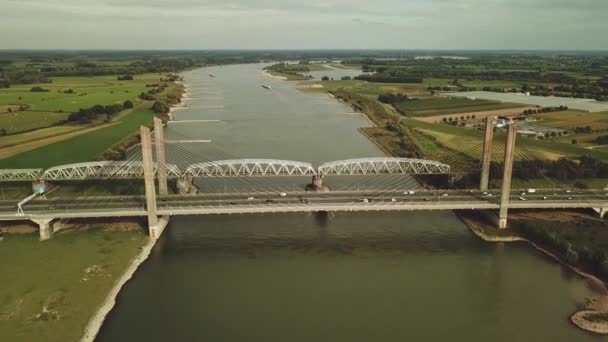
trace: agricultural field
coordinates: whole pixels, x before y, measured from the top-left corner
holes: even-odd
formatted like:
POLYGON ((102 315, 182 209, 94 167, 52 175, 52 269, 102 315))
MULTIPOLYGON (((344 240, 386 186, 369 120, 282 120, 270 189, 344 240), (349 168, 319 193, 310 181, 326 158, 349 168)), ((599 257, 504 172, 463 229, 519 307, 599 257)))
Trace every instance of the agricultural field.
POLYGON ((539 125, 563 129, 569 130, 573 130, 577 127, 583 127, 590 126, 592 130, 604 130, 608 129, 608 112, 587 112, 570 110, 572 111, 566 111, 549 113, 537 114, 533 116, 540 120, 536 123, 539 125))
POLYGON ((124 102, 126 100, 135 100, 140 93, 149 90, 145 85, 159 83, 160 74, 146 74, 144 75, 136 75, 134 80, 128 81, 117 81, 117 76, 71 77, 62 77, 52 78, 52 83, 17 85, 7 89, 0 90, 0 106, 13 105, 28 105, 27 111, 58 112, 71 112, 98 104, 105 105, 124 102), (50 91, 47 92, 31 92, 31 88, 37 86, 50 91), (74 93, 64 93, 70 89, 74 93))
POLYGON ((505 109, 524 107, 523 105, 512 103, 503 103, 498 101, 462 98, 434 97, 432 98, 416 98, 401 102, 395 104, 395 107, 402 113, 407 116, 416 117, 424 117, 450 114, 454 114, 474 112, 505 109))
MULTIPOLYGON (((436 124, 426 123, 411 119, 405 119, 400 122, 412 131, 429 137, 435 141, 436 148, 446 147, 475 159, 480 159, 483 147, 483 131, 470 129, 444 124, 436 124)), ((603 160, 608 160, 608 153, 600 151, 591 150, 575 145, 553 141, 536 140, 527 138, 519 137, 515 148, 519 151, 515 155, 515 160, 530 159, 557 159, 564 156, 573 157, 578 157, 582 155, 589 155, 595 158, 603 160)), ((505 133, 497 130, 493 143, 492 156, 492 160, 498 162, 502 162, 504 154, 505 133)), ((435 150, 425 151, 425 154, 432 155, 440 153, 435 150)))
POLYGON ((4 135, 8 135, 52 126, 61 122, 67 119, 69 113, 57 112, 33 111, 13 111, 9 112, 5 111, 0 111, 0 128, 2 131, 0 134, 4 135))
POLYGON ((93 160, 99 155, 129 135, 136 132, 139 127, 152 121, 154 114, 150 109, 140 108, 132 111, 127 111, 119 116, 111 123, 93 128, 85 134, 81 134, 56 142, 0 160, 0 168, 45 168, 57 165, 73 163, 93 160))

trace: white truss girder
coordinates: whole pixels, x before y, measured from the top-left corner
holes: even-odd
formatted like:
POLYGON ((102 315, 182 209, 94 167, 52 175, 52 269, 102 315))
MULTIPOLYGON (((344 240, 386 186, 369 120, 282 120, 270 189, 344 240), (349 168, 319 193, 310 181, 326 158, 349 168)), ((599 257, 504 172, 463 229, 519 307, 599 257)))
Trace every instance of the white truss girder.
MULTIPOLYGON (((89 162, 63 165, 50 168, 46 170, 42 176, 42 180, 71 180, 102 179, 113 178, 120 179, 143 178, 143 162, 98 161, 100 162, 89 162)), ((181 176, 181 172, 177 166, 169 164, 167 166, 167 176, 170 178, 176 178, 181 176)), ((156 174, 157 168, 156 163, 154 166, 154 173, 156 174)))
POLYGON ((0 181, 34 181, 40 179, 43 173, 43 169, 0 169, 0 181))
POLYGON ((322 164, 318 169, 319 174, 326 175, 357 175, 380 174, 446 174, 450 172, 450 166, 436 161, 410 158, 381 158, 365 158, 335 161, 322 164))
POLYGON ((294 161, 266 159, 234 159, 232 160, 224 160, 209 162, 199 163, 191 165, 185 171, 184 176, 201 177, 223 177, 246 176, 298 176, 315 175, 316 171, 313 166, 309 163, 294 161))

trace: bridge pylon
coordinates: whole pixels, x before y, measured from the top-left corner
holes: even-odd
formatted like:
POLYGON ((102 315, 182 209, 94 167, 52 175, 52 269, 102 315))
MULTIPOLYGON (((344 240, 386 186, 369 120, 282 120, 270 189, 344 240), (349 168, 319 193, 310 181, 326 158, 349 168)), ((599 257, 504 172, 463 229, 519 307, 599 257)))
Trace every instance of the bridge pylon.
POLYGON ((505 152, 504 167, 501 191, 499 215, 499 229, 507 229, 507 224, 508 210, 510 199, 512 175, 515 143, 517 131, 517 127, 515 123, 511 123, 508 128, 507 140, 505 146, 505 152))
POLYGON ((165 150, 165 141, 163 127, 163 123, 160 118, 154 117, 154 125, 155 147, 157 167, 158 187, 158 191, 159 195, 168 195, 167 174, 167 168, 165 150))
POLYGON ((149 128, 142 125, 140 129, 143 164, 145 188, 146 206, 150 237, 156 238, 154 229, 158 224, 156 201, 155 179, 154 172, 154 165, 152 149, 151 134, 149 128))
POLYGON ((488 116, 486 119, 485 134, 483 150, 481 171, 480 184, 480 191, 488 191, 489 187, 489 177, 491 161, 492 142, 493 136, 494 120, 494 116, 488 116))

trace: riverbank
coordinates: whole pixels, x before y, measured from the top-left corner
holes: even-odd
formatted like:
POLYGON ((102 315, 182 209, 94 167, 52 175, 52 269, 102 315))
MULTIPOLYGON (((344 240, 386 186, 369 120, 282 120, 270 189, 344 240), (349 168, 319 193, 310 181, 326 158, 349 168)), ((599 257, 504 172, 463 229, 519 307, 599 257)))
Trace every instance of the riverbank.
POLYGON ((138 254, 134 258, 131 263, 120 278, 116 282, 101 305, 93 316, 89 321, 79 342, 94 342, 95 338, 99 332, 106 318, 116 304, 116 300, 123 286, 132 278, 139 267, 142 264, 148 259, 156 243, 156 239, 148 239, 147 243, 143 246, 138 254))
POLYGON ((606 283, 594 275, 584 271, 568 262, 546 248, 512 231, 511 229, 503 230, 496 228, 495 224, 491 222, 490 213, 483 211, 469 212, 457 211, 456 214, 478 238, 488 242, 498 242, 502 243, 509 242, 524 242, 532 246, 537 250, 590 282, 590 286, 598 296, 589 300, 584 309, 577 311, 570 316, 571 323, 583 330, 599 334, 608 334, 608 287, 606 287, 606 283))
POLYGON ((76 220, 67 224, 48 241, 40 242, 37 231, 28 234, 24 225, 16 225, 16 230, 4 235, 0 245, 0 260, 11 260, 0 264, 0 329, 0 341, 35 342, 39 341, 54 342, 78 341, 89 321, 106 298, 106 294, 112 289, 136 256, 140 255, 142 249, 149 241, 138 222, 129 220, 93 221, 76 220))

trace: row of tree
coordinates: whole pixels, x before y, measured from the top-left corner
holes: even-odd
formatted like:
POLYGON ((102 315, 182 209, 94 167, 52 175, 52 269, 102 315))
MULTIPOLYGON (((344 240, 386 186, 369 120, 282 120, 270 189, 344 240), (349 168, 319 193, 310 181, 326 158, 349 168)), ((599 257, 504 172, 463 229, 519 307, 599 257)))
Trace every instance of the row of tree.
POLYGON ((132 101, 128 100, 122 104, 102 105, 95 105, 91 107, 87 108, 81 108, 78 112, 74 112, 69 115, 67 120, 70 122, 81 123, 91 123, 99 117, 105 115, 107 119, 111 119, 111 117, 126 109, 133 108, 134 105, 132 101))

